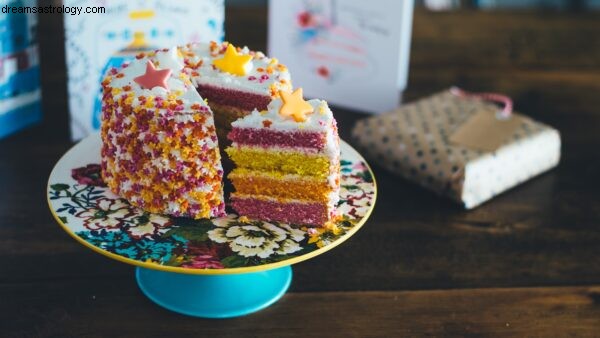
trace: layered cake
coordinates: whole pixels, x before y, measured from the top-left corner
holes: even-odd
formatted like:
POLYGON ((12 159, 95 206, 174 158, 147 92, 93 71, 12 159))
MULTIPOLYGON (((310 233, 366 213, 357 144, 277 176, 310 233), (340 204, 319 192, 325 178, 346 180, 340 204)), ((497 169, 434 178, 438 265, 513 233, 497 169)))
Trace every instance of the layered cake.
POLYGON ((190 44, 180 48, 186 68, 188 68, 193 83, 202 97, 206 99, 215 114, 215 120, 220 140, 224 143, 227 133, 231 128, 231 123, 241 117, 247 115, 255 109, 265 110, 272 99, 276 98, 281 90, 288 91, 292 88, 288 69, 276 59, 267 57, 261 52, 250 51, 247 47, 240 48, 226 42, 220 44, 212 42, 208 44, 190 44))
POLYGON ((222 216, 225 210, 222 179, 223 173, 213 116, 210 108, 199 95, 185 69, 182 57, 175 48, 150 53, 118 70, 112 69, 102 83, 103 99, 101 136, 103 143, 101 153, 103 178, 111 190, 134 205, 150 212, 197 218, 204 218, 222 216))
POLYGON ((237 48, 229 43, 194 44, 138 55, 135 61, 118 69, 111 69, 103 82, 102 137, 102 175, 111 190, 134 205, 150 212, 197 218, 223 217, 225 210, 223 191, 223 170, 219 148, 232 141, 226 151, 238 167, 228 176, 236 189, 231 198, 231 207, 241 215, 256 219, 320 226, 330 222, 335 216, 335 207, 338 200, 340 175, 339 170, 340 151, 336 123, 326 102, 318 100, 304 101, 301 89, 292 92, 289 71, 276 60, 245 48, 237 48))
POLYGON ((239 119, 232 124, 232 130, 228 136, 232 144, 226 151, 237 167, 228 175, 236 191, 231 195, 231 206, 238 214, 256 219, 320 226, 332 221, 335 216, 335 207, 339 198, 340 176, 340 149, 336 122, 326 102, 321 100, 304 101, 301 88, 291 93, 280 91, 280 98, 272 101, 265 111, 254 110, 250 115, 239 119))

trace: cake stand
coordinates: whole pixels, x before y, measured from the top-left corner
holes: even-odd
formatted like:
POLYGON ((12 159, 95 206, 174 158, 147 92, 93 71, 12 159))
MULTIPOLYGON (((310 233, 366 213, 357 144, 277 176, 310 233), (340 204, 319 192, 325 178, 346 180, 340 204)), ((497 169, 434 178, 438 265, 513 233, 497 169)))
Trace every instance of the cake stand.
POLYGON ((170 310, 187 315, 209 318, 225 318, 245 315, 269 306, 280 298, 289 287, 292 277, 291 265, 320 255, 344 242, 359 230, 373 210, 376 198, 376 185, 371 171, 364 159, 344 141, 341 145, 341 190, 338 211, 342 217, 335 225, 328 228, 312 228, 275 222, 264 222, 240 219, 234 214, 211 220, 196 220, 148 213, 131 206, 107 189, 100 177, 100 137, 97 133, 88 137, 69 150, 56 164, 50 175, 47 190, 48 204, 56 220, 66 232, 83 245, 107 257, 135 266, 137 283, 144 294, 154 302, 170 310))

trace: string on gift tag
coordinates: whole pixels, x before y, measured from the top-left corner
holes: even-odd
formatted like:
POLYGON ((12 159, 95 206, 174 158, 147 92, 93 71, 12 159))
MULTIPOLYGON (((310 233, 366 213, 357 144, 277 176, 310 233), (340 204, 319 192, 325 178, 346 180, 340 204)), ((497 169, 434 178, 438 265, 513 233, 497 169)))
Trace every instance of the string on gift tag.
POLYGON ((497 93, 493 93, 485 92, 481 93, 469 92, 455 86, 450 89, 451 93, 459 97, 472 98, 476 98, 484 100, 498 103, 502 104, 504 108, 497 113, 497 118, 505 120, 510 118, 512 114, 513 108, 513 102, 511 98, 505 95, 497 93))
POLYGON ((501 94, 493 93, 476 93, 468 92, 454 86, 450 91, 455 96, 467 99, 471 99, 466 106, 469 111, 464 112, 467 117, 452 131, 449 140, 453 143, 472 149, 491 152, 496 150, 501 146, 513 138, 520 126, 525 122, 522 116, 513 112, 513 102, 509 97, 501 94), (497 109, 491 110, 489 105, 485 101, 503 104, 504 108, 501 111, 497 109))

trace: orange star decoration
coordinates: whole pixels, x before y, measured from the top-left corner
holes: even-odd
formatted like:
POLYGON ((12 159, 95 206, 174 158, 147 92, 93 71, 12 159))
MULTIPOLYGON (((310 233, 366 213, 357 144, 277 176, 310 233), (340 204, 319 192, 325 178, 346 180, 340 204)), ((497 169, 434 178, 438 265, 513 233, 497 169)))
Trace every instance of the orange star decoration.
POLYGON ((279 93, 283 103, 280 108, 279 114, 285 117, 291 117, 297 122, 304 122, 307 118, 306 114, 311 114, 314 112, 314 108, 308 102, 303 99, 303 92, 302 88, 298 88, 292 93, 281 91, 279 93))
POLYGON ((219 59, 215 59, 212 64, 222 71, 235 75, 240 76, 246 75, 249 62, 253 59, 251 55, 239 54, 236 49, 232 44, 229 44, 223 57, 219 59))

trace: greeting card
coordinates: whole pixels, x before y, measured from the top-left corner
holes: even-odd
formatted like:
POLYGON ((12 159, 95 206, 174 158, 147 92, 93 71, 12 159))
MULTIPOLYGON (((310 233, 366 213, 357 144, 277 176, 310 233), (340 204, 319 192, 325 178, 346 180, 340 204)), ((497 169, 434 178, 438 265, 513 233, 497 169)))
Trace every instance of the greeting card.
POLYGON ((392 110, 398 106, 402 92, 406 86, 407 79, 413 5, 413 0, 374 0, 370 1, 354 0, 293 0, 279 1, 271 0, 269 4, 269 54, 276 56, 291 69, 294 87, 304 87, 306 96, 325 99, 337 105, 373 113, 377 113, 392 110))

